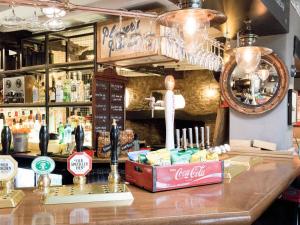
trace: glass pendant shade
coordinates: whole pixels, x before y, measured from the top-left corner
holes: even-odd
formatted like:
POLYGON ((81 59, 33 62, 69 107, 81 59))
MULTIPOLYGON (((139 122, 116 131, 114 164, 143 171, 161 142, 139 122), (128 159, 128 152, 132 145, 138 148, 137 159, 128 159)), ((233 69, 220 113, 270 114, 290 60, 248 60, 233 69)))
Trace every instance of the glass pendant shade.
POLYGON ((261 58, 261 52, 259 48, 257 47, 251 46, 247 46, 245 47, 240 47, 236 49, 235 57, 236 59, 237 66, 241 72, 247 73, 251 73, 255 71, 257 68, 260 62, 261 58))
POLYGON ((193 53, 198 52, 201 47, 205 41, 208 37, 208 30, 210 26, 209 21, 202 19, 204 20, 196 20, 196 18, 191 14, 185 18, 185 22, 179 27, 180 33, 180 35, 183 41, 184 47, 188 53, 193 53))
POLYGON ((260 69, 259 71, 258 69, 258 74, 259 78, 263 81, 266 81, 268 78, 270 74, 269 70, 267 69, 260 69))

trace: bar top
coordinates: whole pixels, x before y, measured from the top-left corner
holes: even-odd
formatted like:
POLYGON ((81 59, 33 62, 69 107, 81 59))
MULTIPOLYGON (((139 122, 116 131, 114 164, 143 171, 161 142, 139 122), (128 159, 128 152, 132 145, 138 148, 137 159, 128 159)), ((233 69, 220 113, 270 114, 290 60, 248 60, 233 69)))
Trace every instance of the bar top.
POLYGON ((0 210, 0 221, 6 224, 22 225, 35 224, 96 224, 115 225, 119 224, 126 225, 156 225, 160 224, 165 225, 175 224, 178 225, 201 224, 226 224, 235 225, 250 224, 258 218, 262 213, 288 186, 300 172, 300 160, 297 158, 292 159, 264 158, 264 162, 255 166, 249 170, 236 177, 221 184, 217 184, 156 193, 151 193, 133 186, 129 186, 134 197, 134 202, 118 202, 52 205, 41 205, 39 196, 31 190, 25 190, 26 196, 21 204, 15 209, 4 209, 0 210))

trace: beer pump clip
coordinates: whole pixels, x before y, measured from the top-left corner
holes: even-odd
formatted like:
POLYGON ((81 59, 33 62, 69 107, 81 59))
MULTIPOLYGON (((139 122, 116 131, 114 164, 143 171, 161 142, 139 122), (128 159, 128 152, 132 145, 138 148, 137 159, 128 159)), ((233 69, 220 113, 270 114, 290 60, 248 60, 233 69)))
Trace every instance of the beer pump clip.
POLYGON ((92 157, 87 154, 83 152, 84 132, 83 128, 80 124, 76 129, 75 131, 76 151, 72 155, 68 157, 67 162, 67 168, 70 173, 74 176, 73 181, 74 185, 78 185, 82 187, 86 184, 86 176, 92 169, 92 157))
POLYGON ((39 147, 41 154, 42 155, 38 157, 33 160, 31 166, 32 170, 39 176, 38 179, 37 185, 40 192, 45 195, 49 193, 49 189, 51 184, 51 180, 49 175, 52 173, 55 168, 55 163, 53 159, 47 156, 48 149, 49 135, 47 125, 46 126, 44 115, 42 121, 43 119, 42 125, 40 129, 39 136, 39 147))
MULTIPOLYGON (((121 201, 113 204, 120 205, 128 205, 132 203, 133 198, 131 193, 125 184, 124 185, 116 184, 112 181, 111 184, 116 188, 112 191, 109 184, 87 184, 85 175, 92 170, 92 158, 87 154, 82 151, 83 142, 84 138, 84 132, 82 126, 78 125, 75 131, 76 152, 71 155, 68 159, 68 171, 74 175, 73 181, 75 185, 67 185, 56 187, 51 187, 49 193, 44 200, 44 204, 55 204, 78 203, 100 202, 113 201, 121 201)), ((114 172, 112 176, 114 182, 118 176, 114 172)), ((113 168, 117 168, 117 157, 114 164, 113 168)), ((111 146, 114 146, 115 141, 111 146)), ((117 150, 115 147, 115 151, 117 150)))
POLYGON ((0 155, 0 208, 12 208, 17 206, 25 196, 24 192, 21 190, 14 190, 14 177, 15 177, 17 173, 18 165, 17 161, 11 156, 9 155, 9 151, 11 143, 11 132, 9 127, 5 125, 4 125, 3 129, 1 133, 1 139, 2 149, 3 155, 0 155))

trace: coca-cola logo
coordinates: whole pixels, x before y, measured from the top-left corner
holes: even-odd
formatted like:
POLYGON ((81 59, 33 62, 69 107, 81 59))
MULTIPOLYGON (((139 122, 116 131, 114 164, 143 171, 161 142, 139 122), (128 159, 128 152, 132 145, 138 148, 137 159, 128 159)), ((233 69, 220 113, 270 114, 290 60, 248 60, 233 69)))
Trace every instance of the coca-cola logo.
POLYGON ((199 165, 201 166, 196 166, 191 169, 190 168, 188 169, 179 168, 176 172, 175 176, 175 180, 191 179, 202 177, 205 175, 206 167, 205 165, 199 165))

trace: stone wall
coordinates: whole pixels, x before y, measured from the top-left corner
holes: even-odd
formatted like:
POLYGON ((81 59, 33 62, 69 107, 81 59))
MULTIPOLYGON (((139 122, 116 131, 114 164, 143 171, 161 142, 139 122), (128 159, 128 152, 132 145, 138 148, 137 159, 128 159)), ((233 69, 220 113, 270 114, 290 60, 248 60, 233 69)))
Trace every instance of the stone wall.
MULTIPOLYGON (((201 71, 186 71, 182 78, 176 79, 175 90, 177 90, 184 96, 186 105, 184 109, 179 111, 185 112, 185 115, 189 115, 193 118, 197 118, 198 121, 202 121, 207 125, 211 126, 211 138, 212 140, 215 124, 215 119, 218 107, 219 107, 220 91, 218 82, 214 79, 213 75, 210 71, 205 70, 201 71)), ((140 111, 149 110, 149 102, 144 99, 151 95, 151 91, 156 90, 164 90, 164 77, 147 76, 149 77, 138 77, 130 78, 127 87, 129 98, 129 104, 127 110, 132 111, 140 111)), ((165 139, 164 138, 165 127, 163 119, 152 120, 137 120, 130 118, 131 119, 126 121, 126 127, 131 128, 139 135, 141 140, 146 140, 146 143, 150 145, 155 144, 163 144, 165 139)), ((177 111, 177 115, 182 113, 177 111)))

